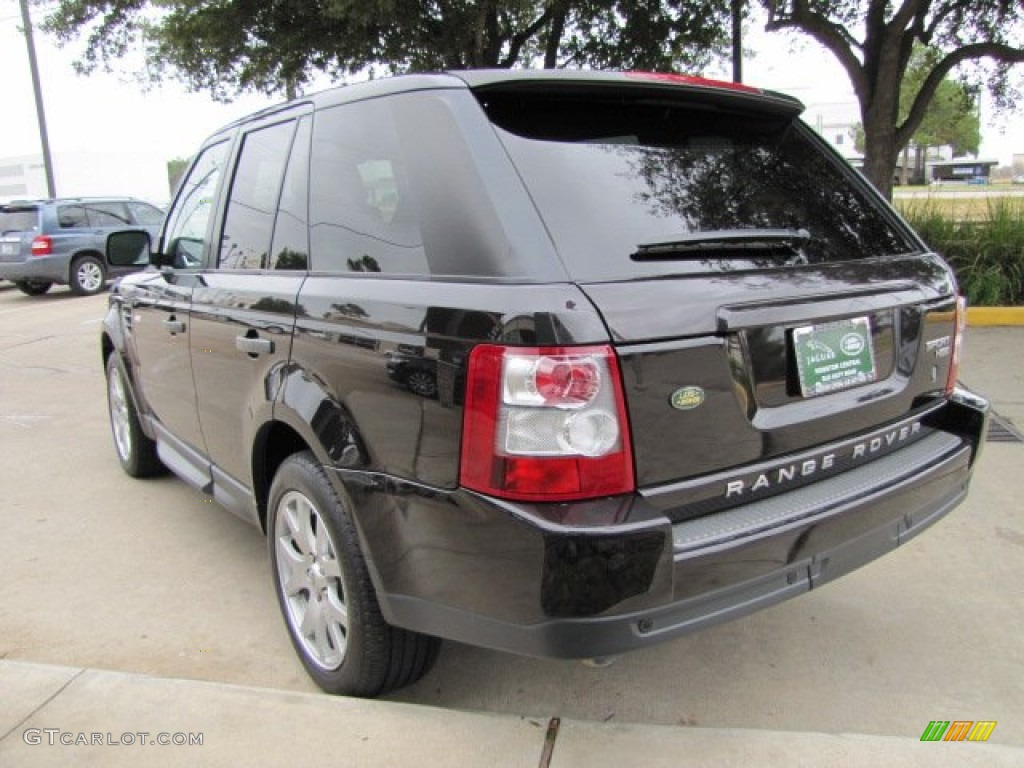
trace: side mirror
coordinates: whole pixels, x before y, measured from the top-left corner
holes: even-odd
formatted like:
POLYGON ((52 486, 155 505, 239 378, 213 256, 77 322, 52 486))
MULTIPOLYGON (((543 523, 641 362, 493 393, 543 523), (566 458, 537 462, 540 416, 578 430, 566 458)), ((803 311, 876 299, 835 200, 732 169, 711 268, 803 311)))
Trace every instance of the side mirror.
POLYGON ((150 262, 151 241, 148 232, 140 230, 118 231, 109 235, 106 244, 106 259, 109 265, 122 267, 135 266, 144 266, 150 262))

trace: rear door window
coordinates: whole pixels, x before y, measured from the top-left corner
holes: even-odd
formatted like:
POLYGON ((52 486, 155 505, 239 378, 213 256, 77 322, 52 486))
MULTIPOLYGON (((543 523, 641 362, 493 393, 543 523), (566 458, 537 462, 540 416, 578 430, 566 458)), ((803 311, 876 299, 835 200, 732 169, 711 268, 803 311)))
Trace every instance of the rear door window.
POLYGON ((582 281, 624 280, 646 275, 827 263, 905 253, 917 248, 871 196, 821 146, 794 114, 708 101, 692 94, 673 96, 644 91, 600 92, 509 91, 479 92, 478 97, 519 171, 573 278, 582 281), (738 243, 748 233, 765 233, 766 251, 738 243), (672 247, 687 242, 697 246, 672 247))
POLYGON ((85 206, 89 219, 89 224, 93 227, 112 228, 129 226, 131 222, 125 204, 121 202, 90 202, 85 206))
POLYGON ((266 269, 268 256, 284 171, 296 121, 289 121, 250 132, 245 135, 232 185, 220 246, 219 267, 223 269, 266 269))
POLYGON ((275 223, 269 268, 284 270, 306 270, 308 266, 308 187, 311 131, 311 117, 304 117, 299 123, 285 174, 275 223))
POLYGON ((58 219, 58 225, 63 229, 81 229, 90 227, 87 209, 82 205, 76 204, 74 205, 62 205, 58 207, 57 215, 58 219))

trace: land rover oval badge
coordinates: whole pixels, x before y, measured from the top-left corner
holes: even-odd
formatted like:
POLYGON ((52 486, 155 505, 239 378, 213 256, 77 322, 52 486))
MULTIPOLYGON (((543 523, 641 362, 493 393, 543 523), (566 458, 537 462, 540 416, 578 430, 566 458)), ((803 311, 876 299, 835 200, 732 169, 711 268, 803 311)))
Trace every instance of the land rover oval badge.
POLYGON ((677 389, 673 392, 670 398, 670 403, 672 407, 678 410, 688 410, 696 408, 703 404, 705 397, 705 392, 701 387, 693 386, 688 386, 677 389))

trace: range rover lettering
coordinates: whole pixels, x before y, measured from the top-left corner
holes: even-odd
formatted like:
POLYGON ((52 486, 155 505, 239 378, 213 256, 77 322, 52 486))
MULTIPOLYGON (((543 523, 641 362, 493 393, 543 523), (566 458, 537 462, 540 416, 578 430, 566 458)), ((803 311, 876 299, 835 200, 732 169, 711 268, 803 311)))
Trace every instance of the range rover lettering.
POLYGON ((117 251, 130 261, 151 247, 151 268, 122 279, 112 292, 101 339, 116 456, 130 476, 169 470, 267 533, 273 583, 290 637, 308 673, 326 691, 371 696, 414 682, 431 668, 441 637, 527 655, 584 660, 628 652, 762 608, 822 585, 905 543, 963 501, 986 427, 988 403, 956 385, 966 313, 951 271, 873 190, 800 120, 801 104, 777 93, 680 75, 474 71, 402 77, 335 89, 261 112, 218 131, 198 150, 155 243, 139 232, 114 236, 117 251))

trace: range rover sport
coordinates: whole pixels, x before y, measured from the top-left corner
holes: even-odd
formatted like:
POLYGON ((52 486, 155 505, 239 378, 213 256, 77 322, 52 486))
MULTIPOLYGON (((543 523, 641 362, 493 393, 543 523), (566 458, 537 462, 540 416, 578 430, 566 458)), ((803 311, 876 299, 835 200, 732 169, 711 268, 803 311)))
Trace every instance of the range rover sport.
MULTIPOLYGON (((440 637, 528 655, 588 659, 626 652, 747 613, 815 588, 897 547, 942 517, 964 499, 987 420, 987 403, 956 384, 965 315, 951 271, 871 188, 801 121, 798 101, 754 88, 666 74, 475 71, 401 77, 331 90, 256 114, 216 132, 200 149, 172 204, 147 271, 123 278, 112 291, 101 338, 114 447, 127 474, 139 477, 167 468, 267 533, 274 586, 292 643, 309 674, 325 691, 372 696, 411 683, 431 668, 440 637)), ((147 245, 145 235, 127 232, 113 241, 130 261, 147 245)))

